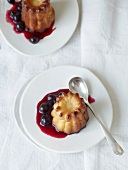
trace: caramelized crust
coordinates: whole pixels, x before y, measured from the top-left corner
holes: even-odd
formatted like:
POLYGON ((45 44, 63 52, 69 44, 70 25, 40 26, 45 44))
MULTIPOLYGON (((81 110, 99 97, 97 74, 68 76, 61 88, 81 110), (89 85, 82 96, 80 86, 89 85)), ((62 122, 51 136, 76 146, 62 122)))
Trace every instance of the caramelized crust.
POLYGON ((83 99, 80 98, 78 94, 74 94, 70 92, 69 92, 66 94, 63 93, 62 96, 61 96, 56 99, 56 103, 54 104, 53 109, 51 113, 51 114, 53 118, 52 122, 56 129, 59 131, 63 132, 67 134, 77 133, 78 132, 87 125, 86 124, 86 123, 88 119, 87 107, 83 100, 83 99))
POLYGON ((22 0, 22 21, 24 21, 26 28, 28 28, 32 31, 42 32, 50 27, 53 22, 54 22, 55 18, 55 13, 53 8, 50 3, 50 0, 22 0))

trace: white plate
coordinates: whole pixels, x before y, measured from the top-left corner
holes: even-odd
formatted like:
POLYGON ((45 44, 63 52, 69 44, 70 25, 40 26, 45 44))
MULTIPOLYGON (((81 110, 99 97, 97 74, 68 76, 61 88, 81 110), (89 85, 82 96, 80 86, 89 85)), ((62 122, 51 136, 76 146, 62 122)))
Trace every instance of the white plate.
POLYGON ((48 54, 54 52, 64 46, 70 38, 74 32, 76 28, 78 22, 79 14, 78 4, 77 0, 51 0, 51 3, 55 10, 55 14, 56 14, 55 18, 55 22, 54 27, 56 27, 56 29, 50 36, 46 37, 37 44, 35 45, 31 44, 24 36, 23 34, 17 34, 13 31, 12 26, 12 25, 6 22, 6 11, 11 8, 11 6, 8 2, 3 0, 1 3, 0 8, 0 24, 1 32, 3 36, 7 41, 12 48, 21 53, 28 56, 43 56, 48 54))
POLYGON ((17 124, 22 133, 35 145, 41 149, 45 150, 44 149, 44 148, 41 147, 34 142, 27 134, 24 129, 20 118, 20 114, 19 109, 21 98, 23 94, 23 93, 27 86, 31 81, 32 80, 28 80, 21 88, 16 97, 14 107, 13 113, 14 111, 14 117, 17 124))
POLYGON ((36 108, 37 104, 47 93, 55 91, 59 89, 68 87, 68 82, 71 78, 75 76, 79 76, 83 78, 87 83, 89 89, 90 95, 97 101, 93 105, 93 107, 105 126, 110 129, 112 122, 113 117, 113 113, 111 101, 109 96, 105 88, 96 76, 86 69, 72 66, 62 66, 60 67, 52 68, 40 74, 33 79, 29 84, 25 90, 21 99, 20 108, 20 115, 23 126, 28 136, 38 145, 48 150, 57 152, 62 153, 70 153, 82 151, 91 147, 95 145, 103 139, 104 135, 100 127, 100 126, 89 111, 89 120, 86 128, 80 131, 80 133, 67 136, 66 138, 60 139, 54 138, 47 135, 42 132, 36 123, 36 108))

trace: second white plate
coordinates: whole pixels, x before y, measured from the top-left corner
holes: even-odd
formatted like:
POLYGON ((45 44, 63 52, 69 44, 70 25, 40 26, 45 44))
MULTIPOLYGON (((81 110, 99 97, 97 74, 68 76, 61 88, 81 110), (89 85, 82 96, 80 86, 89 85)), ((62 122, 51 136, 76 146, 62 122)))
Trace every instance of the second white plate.
POLYGON ((10 46, 20 53, 31 57, 32 56, 43 56, 48 54, 54 52, 64 46, 73 34, 76 28, 78 21, 79 15, 79 11, 78 4, 77 0, 52 0, 51 3, 55 10, 55 22, 54 27, 56 27, 56 29, 50 36, 46 37, 37 44, 35 45, 31 44, 28 40, 27 41, 23 34, 16 34, 13 30, 12 25, 6 22, 6 11, 11 8, 11 4, 10 6, 7 1, 2 1, 0 4, 0 26, 1 32, 6 41, 8 42, 10 46))
POLYGON ((98 123, 89 111, 89 120, 86 128, 82 129, 80 133, 67 136, 66 138, 60 139, 54 138, 47 135, 42 132, 36 123, 36 108, 37 104, 47 93, 55 91, 59 89, 68 88, 68 82, 71 78, 75 76, 79 76, 86 80, 91 96, 97 101, 93 105, 94 109, 102 121, 109 130, 112 123, 113 116, 113 112, 111 102, 108 94, 106 90, 102 84, 97 77, 88 70, 83 68, 76 67, 70 66, 61 66, 63 67, 58 67, 50 69, 35 77, 30 83, 25 90, 21 99, 20 108, 20 114, 22 123, 25 130, 28 136, 39 146, 48 150, 57 152, 62 153, 69 153, 82 151, 89 148, 93 146, 99 142, 105 137, 98 123))

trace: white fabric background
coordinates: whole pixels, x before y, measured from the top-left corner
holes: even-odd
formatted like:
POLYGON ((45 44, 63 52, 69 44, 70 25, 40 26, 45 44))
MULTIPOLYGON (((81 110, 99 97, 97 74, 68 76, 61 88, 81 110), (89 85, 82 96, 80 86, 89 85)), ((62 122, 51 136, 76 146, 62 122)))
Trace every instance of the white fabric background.
POLYGON ((60 50, 48 56, 35 58, 29 58, 19 54, 9 47, 0 34, 0 42, 1 46, 0 55, 0 170, 73 170, 127 170, 128 168, 127 162, 128 162, 128 120, 128 108, 127 104, 128 98, 128 71, 127 67, 128 61, 128 52, 127 48, 128 44, 128 0, 82 0, 82 9, 79 0, 80 10, 82 13, 82 21, 81 19, 73 36, 67 44, 60 50), (14 120, 13 111, 14 100, 18 91, 27 80, 37 74, 47 69, 59 65, 74 65, 86 67, 88 68, 98 76, 107 89, 111 97, 114 110, 114 119, 113 126, 111 131, 114 136, 124 148, 125 154, 120 157, 114 155, 110 150, 106 141, 104 140, 94 147, 84 152, 73 154, 59 154, 42 151, 31 144, 24 136, 18 128, 14 120))
POLYGON ((127 106, 128 98, 128 37, 128 0, 83 0, 82 7, 82 14, 81 37, 81 65, 89 69, 98 76, 103 83, 107 89, 111 98, 113 106, 114 112, 114 119, 112 128, 111 132, 123 148, 125 152, 122 157, 116 156, 110 152, 110 149, 105 139, 100 144, 93 148, 89 150, 84 152, 85 169, 90 170, 127 170, 128 166, 127 161, 128 163, 128 104, 127 106))

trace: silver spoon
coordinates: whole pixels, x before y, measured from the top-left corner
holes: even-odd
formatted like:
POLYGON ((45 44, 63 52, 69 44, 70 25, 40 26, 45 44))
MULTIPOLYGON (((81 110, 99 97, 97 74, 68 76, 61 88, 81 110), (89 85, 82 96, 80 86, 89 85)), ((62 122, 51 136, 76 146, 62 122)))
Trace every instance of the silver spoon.
POLYGON ((81 97, 85 100, 84 101, 91 111, 97 120, 100 124, 104 132, 106 138, 113 152, 117 155, 122 155, 124 152, 122 148, 116 141, 112 136, 110 133, 105 127, 96 114, 93 109, 88 100, 88 90, 87 86, 85 82, 82 78, 78 77, 76 77, 72 78, 69 82, 69 88, 72 93, 78 93, 80 97, 81 97))

